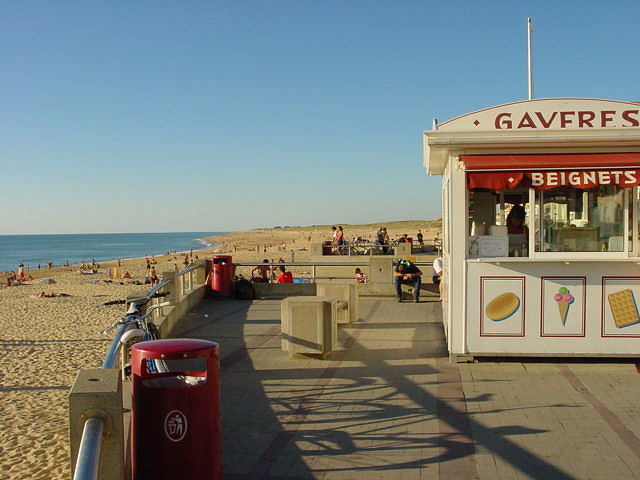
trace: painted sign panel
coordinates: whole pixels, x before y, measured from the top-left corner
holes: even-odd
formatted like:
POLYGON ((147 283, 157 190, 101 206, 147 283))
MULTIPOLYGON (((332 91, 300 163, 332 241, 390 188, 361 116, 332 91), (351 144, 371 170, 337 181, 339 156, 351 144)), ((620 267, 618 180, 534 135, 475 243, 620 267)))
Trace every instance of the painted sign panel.
POLYGON ((451 120, 438 125, 438 131, 476 131, 480 132, 495 131, 528 131, 577 130, 586 131, 623 128, 627 129, 640 128, 640 105, 632 102, 623 102, 607 100, 571 98, 563 99, 539 99, 507 104, 471 113, 451 120))
POLYGON ((480 336, 511 337, 523 337, 525 330, 524 315, 525 282, 524 277, 480 277, 480 300, 481 304, 480 315, 480 336))
POLYGON ((541 277, 541 317, 540 336, 545 337, 584 337, 586 320, 586 298, 585 294, 586 286, 586 277, 541 277))
POLYGON ((640 277, 602 277, 602 320, 601 331, 602 337, 625 337, 640 338, 640 314, 638 310, 638 302, 640 302, 640 277))

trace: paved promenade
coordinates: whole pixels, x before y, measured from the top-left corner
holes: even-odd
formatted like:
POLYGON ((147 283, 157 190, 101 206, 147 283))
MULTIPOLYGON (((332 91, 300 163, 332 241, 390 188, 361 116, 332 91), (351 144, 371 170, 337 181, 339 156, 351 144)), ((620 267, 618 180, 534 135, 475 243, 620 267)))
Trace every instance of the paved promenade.
POLYGON ((275 300, 204 302, 184 318, 173 331, 173 336, 208 339, 221 344, 221 379, 224 479, 450 479, 640 479, 640 376, 634 363, 559 363, 530 361, 481 362, 469 364, 450 364, 446 355, 439 302, 397 303, 385 300, 361 300, 361 323, 339 331, 340 349, 325 360, 304 357, 289 359, 280 344, 280 302, 275 300))

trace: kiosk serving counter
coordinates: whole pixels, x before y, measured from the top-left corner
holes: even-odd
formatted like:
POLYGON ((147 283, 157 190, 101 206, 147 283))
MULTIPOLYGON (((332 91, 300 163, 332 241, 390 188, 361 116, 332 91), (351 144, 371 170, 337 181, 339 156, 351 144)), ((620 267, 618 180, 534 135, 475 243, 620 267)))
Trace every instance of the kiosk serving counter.
POLYGON ((596 99, 539 99, 503 105, 464 115, 436 126, 433 130, 424 132, 425 166, 429 175, 442 175, 443 235, 443 273, 442 280, 443 318, 449 350, 452 359, 485 355, 544 356, 640 356, 640 243, 639 239, 640 167, 640 104, 596 99))

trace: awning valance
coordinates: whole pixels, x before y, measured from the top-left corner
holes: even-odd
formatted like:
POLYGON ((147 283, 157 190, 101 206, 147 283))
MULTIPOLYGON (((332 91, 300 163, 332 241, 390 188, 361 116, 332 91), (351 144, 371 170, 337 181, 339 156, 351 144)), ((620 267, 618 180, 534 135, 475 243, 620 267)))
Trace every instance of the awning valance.
POLYGON ((552 170, 573 169, 597 169, 601 168, 610 169, 617 167, 636 168, 640 169, 640 152, 632 152, 630 153, 591 153, 569 154, 525 154, 503 155, 461 155, 460 157, 464 164, 466 171, 509 170, 539 170, 548 169, 552 170))
POLYGON ((543 190, 566 186, 584 189, 600 185, 615 185, 622 188, 629 188, 640 184, 640 153, 618 153, 598 154, 547 154, 525 155, 461 155, 467 174, 467 185, 470 189, 480 188, 494 190, 507 190, 520 186, 543 190))

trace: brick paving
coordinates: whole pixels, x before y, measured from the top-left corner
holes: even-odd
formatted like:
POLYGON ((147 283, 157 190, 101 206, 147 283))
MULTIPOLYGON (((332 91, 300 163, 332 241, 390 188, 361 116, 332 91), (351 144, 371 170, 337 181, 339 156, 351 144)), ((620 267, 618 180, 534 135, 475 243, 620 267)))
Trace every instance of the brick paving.
POLYGON ((510 360, 451 365, 446 355, 439 302, 399 303, 380 299, 361 299, 360 323, 339 330, 340 348, 325 359, 301 356, 291 359, 281 349, 279 300, 236 301, 205 301, 184 317, 172 332, 172 336, 209 339, 221 345, 221 382, 224 479, 231 479, 570 479, 640 479, 640 376, 634 363, 624 362, 510 360))

